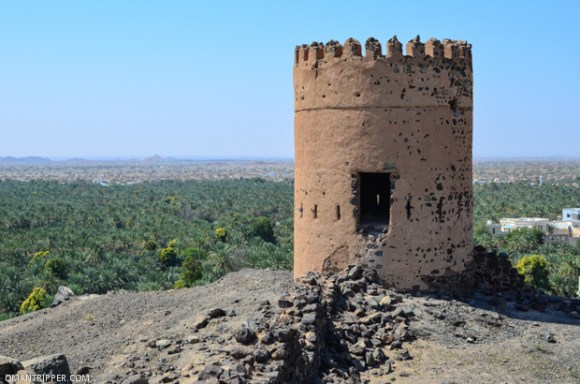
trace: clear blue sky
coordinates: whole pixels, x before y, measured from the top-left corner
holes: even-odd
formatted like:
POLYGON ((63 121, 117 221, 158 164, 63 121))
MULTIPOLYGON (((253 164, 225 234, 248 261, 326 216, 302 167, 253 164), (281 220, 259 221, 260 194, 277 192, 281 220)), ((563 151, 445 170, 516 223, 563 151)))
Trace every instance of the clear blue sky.
POLYGON ((372 35, 384 44, 394 33, 404 42, 419 34, 425 42, 428 37, 464 39, 473 44, 475 76, 474 156, 580 156, 580 0, 520 1, 509 0, 487 1, 250 1, 111 0, 7 1, 0 1, 0 156, 22 156, 33 155, 53 157, 92 156, 203 156, 293 157, 293 101, 292 70, 294 45, 335 39, 341 42, 352 36, 363 42, 372 35))

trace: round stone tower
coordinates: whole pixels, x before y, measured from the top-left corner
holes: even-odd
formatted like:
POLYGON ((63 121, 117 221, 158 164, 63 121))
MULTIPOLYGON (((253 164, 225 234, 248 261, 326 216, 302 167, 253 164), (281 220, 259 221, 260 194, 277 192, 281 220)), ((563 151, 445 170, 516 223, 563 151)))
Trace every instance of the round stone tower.
POLYGON ((433 280, 462 271, 472 254, 472 72, 471 45, 463 41, 429 39, 424 45, 417 37, 407 43, 405 56, 402 52, 402 44, 394 37, 387 42, 387 53, 383 55, 380 42, 373 38, 367 39, 364 55, 359 41, 351 38, 342 45, 335 41, 296 47, 294 71, 295 109, 295 237, 294 275, 299 276, 311 271, 334 271, 352 263, 364 263, 377 269, 381 277, 400 289, 426 289, 433 280))

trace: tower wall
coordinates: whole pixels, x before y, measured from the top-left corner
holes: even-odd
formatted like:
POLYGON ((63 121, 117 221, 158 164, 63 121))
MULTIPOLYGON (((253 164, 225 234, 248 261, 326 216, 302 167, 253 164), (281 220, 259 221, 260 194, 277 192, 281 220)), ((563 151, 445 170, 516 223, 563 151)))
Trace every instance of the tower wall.
MULTIPOLYGON (((395 37, 387 42, 387 54, 383 56, 380 42, 370 37, 363 51, 359 41, 350 38, 342 45, 336 42, 297 47, 295 53, 294 78, 295 100, 295 222, 294 275, 299 276, 308 272, 339 269, 350 263, 364 263, 376 268, 382 277, 402 289, 427 288, 426 279, 462 271, 472 252, 472 79, 471 47, 467 42, 431 39, 424 44, 417 38, 407 44, 407 55, 402 54, 402 45, 395 37), (376 222, 364 217, 370 188, 365 182, 367 174, 385 175, 378 188, 389 190, 389 212, 376 222)), ((377 191, 377 208, 380 197, 377 191)))

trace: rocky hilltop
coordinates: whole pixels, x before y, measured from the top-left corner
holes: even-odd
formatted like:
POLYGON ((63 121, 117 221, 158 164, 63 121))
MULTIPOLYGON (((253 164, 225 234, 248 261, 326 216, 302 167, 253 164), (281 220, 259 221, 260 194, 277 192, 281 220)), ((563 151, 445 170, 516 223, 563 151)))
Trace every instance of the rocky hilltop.
POLYGON ((309 275, 293 283, 290 273, 270 270, 244 270, 230 274, 208 286, 161 292, 142 293, 126 292, 72 298, 57 306, 0 323, 0 374, 60 374, 78 381, 90 379, 91 383, 471 383, 580 383, 578 302, 522 292, 495 293, 490 290, 479 290, 460 300, 441 294, 406 294, 392 291, 373 269, 352 266, 332 276, 309 275))

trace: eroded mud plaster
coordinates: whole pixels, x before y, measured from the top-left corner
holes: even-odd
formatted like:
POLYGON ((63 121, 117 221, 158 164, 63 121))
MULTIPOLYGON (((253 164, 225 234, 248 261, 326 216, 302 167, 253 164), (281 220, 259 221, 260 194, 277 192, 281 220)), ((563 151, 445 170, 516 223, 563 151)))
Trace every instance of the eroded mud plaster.
POLYGON ((472 253, 472 74, 471 45, 463 41, 429 39, 424 45, 417 37, 407 43, 405 56, 402 52, 402 44, 394 37, 387 42, 387 55, 383 55, 381 44, 374 38, 367 39, 364 52, 359 42, 351 38, 342 45, 335 41, 299 46, 295 52, 294 78, 295 100, 295 277, 313 271, 342 269, 349 263, 364 263, 377 269, 382 278, 403 289, 426 288, 425 278, 463 270, 472 253))

